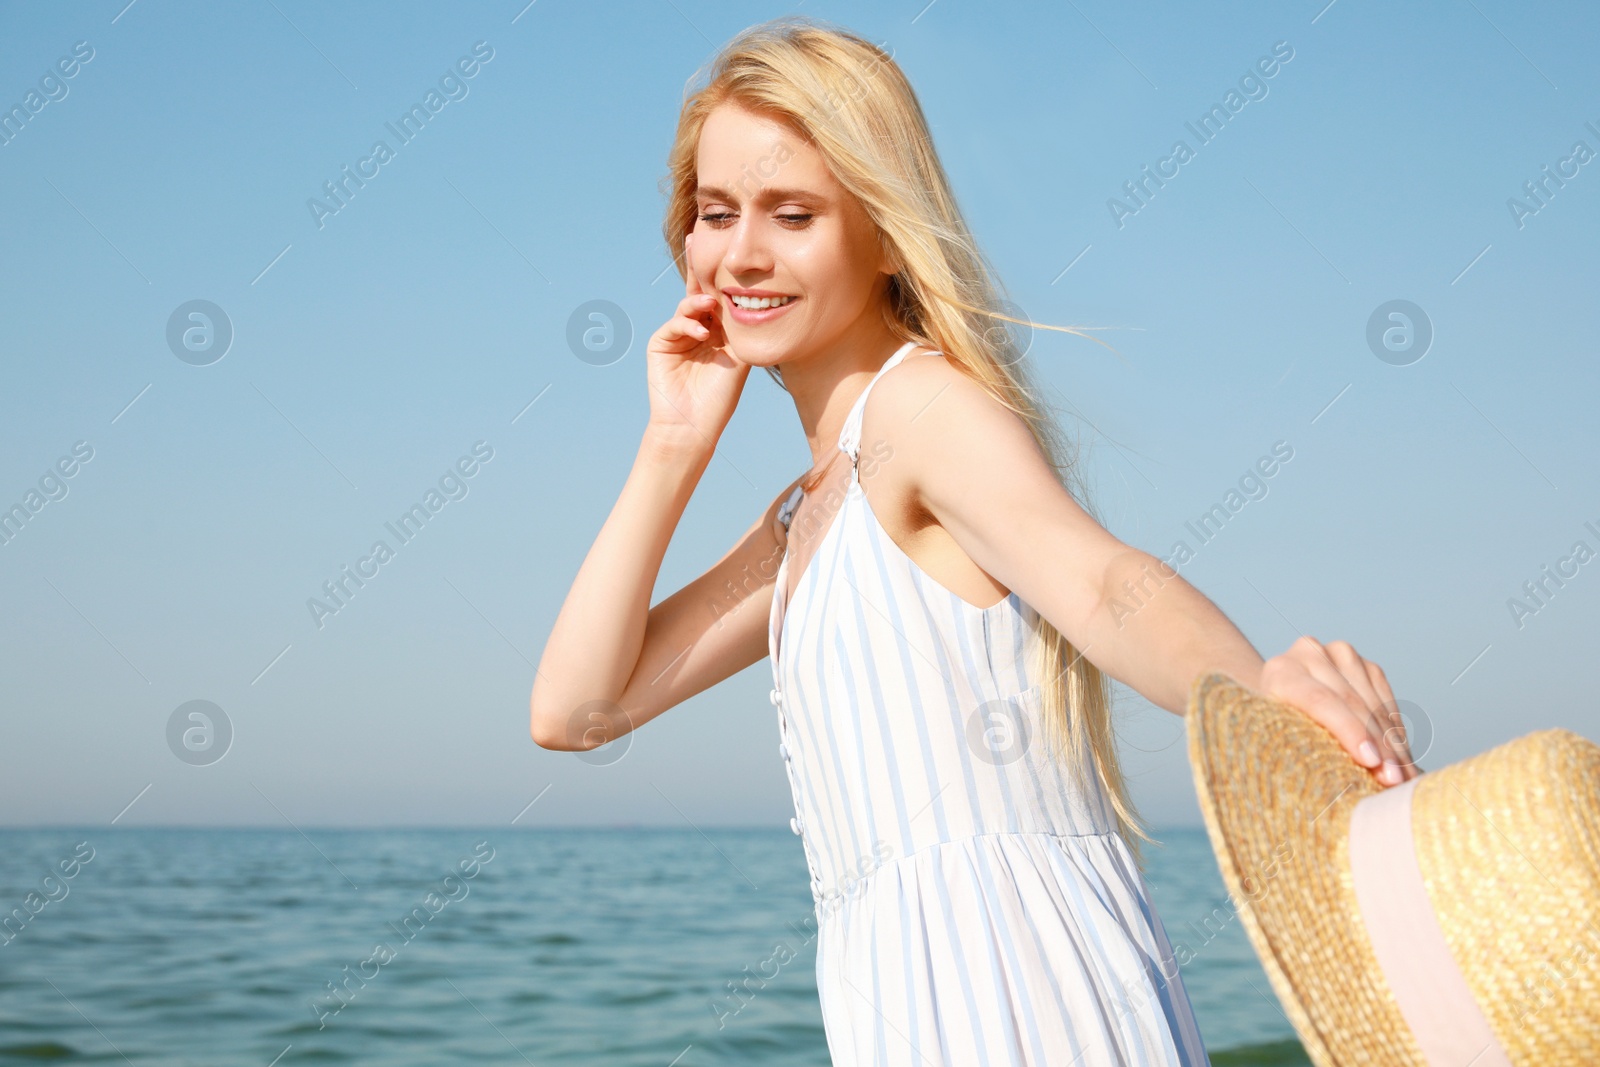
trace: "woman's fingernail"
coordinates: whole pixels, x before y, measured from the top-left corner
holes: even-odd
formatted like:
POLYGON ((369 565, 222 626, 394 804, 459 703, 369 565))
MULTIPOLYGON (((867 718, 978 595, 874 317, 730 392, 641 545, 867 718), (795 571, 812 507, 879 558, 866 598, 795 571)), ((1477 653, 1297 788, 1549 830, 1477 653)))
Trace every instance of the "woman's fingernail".
POLYGON ((1392 761, 1385 761, 1382 776, 1385 781, 1393 786, 1399 784, 1403 781, 1403 776, 1398 764, 1392 761))
POLYGON ((1370 738, 1363 741, 1359 748, 1360 759, 1366 765, 1370 767, 1376 766, 1380 761, 1379 752, 1370 738))

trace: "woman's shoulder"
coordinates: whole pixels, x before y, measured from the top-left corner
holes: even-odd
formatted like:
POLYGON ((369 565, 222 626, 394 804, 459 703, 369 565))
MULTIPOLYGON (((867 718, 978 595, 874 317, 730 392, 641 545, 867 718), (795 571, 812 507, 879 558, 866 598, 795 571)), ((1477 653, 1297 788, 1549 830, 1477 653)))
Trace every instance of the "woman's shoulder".
POLYGON ((919 348, 883 375, 861 411, 861 454, 896 470, 888 480, 894 494, 908 501, 925 499, 931 481, 951 478, 960 483, 974 468, 992 472, 1011 472, 1038 460, 1040 445, 1022 416, 1002 402, 954 360, 930 355, 933 350, 919 348), (897 456, 902 462, 885 463, 897 456))
POLYGON ((990 425, 997 418, 1016 419, 1016 415, 997 400, 957 362, 938 350, 919 345, 883 374, 867 398, 861 413, 863 442, 906 435, 966 436, 975 426, 990 425))

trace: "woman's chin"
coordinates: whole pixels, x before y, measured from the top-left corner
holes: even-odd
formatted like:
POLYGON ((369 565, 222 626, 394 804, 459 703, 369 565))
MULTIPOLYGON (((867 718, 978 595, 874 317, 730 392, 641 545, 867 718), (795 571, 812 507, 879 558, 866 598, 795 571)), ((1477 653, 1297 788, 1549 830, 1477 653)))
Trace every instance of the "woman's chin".
POLYGON ((762 369, 778 365, 788 356, 792 346, 769 336, 763 335, 760 331, 742 330, 736 332, 729 330, 727 334, 728 346, 740 362, 748 364, 753 368, 762 369))

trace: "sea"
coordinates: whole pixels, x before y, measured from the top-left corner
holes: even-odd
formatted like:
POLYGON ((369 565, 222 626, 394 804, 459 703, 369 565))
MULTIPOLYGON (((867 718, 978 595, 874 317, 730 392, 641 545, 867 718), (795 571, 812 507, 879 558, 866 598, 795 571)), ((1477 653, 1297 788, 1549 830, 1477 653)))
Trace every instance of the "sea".
MULTIPOLYGON (((829 1063, 815 980, 815 922, 801 840, 784 828, 522 828, 380 829, 143 828, 103 826, 0 830, 0 1064, 81 1063, 294 1067, 301 1064, 501 1064, 696 1067, 717 1064, 826 1067, 829 1063)), ((1145 845, 1149 894, 1170 938, 1213 1065, 1309 1065, 1232 908, 1202 827, 1155 831, 1161 847, 1145 845)))

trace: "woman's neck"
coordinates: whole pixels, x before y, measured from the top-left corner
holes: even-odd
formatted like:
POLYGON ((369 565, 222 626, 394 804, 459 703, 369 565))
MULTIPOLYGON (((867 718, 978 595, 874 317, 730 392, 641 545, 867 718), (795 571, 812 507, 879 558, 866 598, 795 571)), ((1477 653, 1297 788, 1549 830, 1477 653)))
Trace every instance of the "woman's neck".
POLYGON ((845 420, 851 408, 872 377, 905 341, 880 324, 880 328, 867 336, 830 345, 826 351, 781 363, 783 384, 792 397, 813 456, 813 473, 819 473, 830 464, 839 451, 837 444, 845 420))

